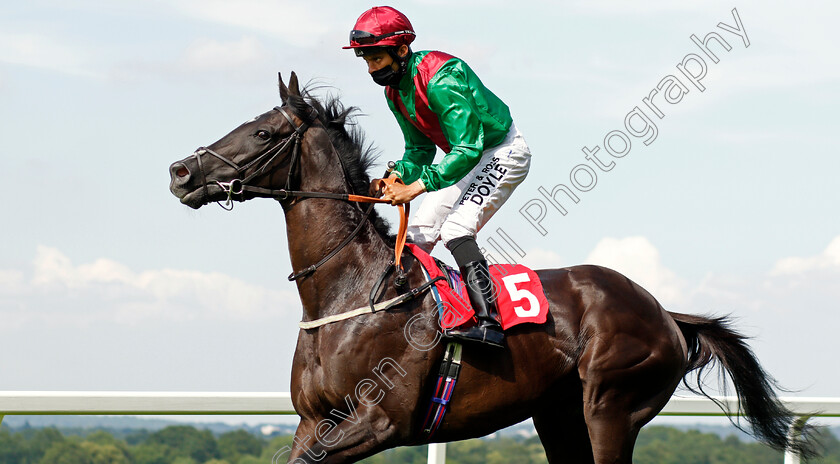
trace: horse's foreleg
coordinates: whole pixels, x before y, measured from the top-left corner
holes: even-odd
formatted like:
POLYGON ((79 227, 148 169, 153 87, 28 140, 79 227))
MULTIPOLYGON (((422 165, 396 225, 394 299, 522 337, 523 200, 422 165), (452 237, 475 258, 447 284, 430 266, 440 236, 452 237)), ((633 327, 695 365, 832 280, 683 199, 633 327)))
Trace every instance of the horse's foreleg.
POLYGON ((313 422, 302 420, 296 430, 291 446, 286 446, 276 451, 272 458, 272 464, 279 464, 285 462, 289 463, 312 462, 321 462, 326 455, 325 453, 318 453, 313 451, 312 448, 315 443, 313 422))
POLYGON ((288 458, 288 463, 299 464, 310 463, 329 464, 355 462, 394 445, 392 443, 397 435, 397 429, 384 414, 378 413, 341 420, 334 418, 304 419, 298 427, 294 440, 294 444, 288 458))

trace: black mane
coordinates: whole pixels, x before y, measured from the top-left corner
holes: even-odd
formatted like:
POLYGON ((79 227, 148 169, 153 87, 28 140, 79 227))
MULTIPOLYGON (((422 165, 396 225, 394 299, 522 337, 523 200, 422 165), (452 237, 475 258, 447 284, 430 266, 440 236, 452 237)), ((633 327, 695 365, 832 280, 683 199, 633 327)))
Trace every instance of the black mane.
MULTIPOLYGON (((353 118, 359 111, 357 107, 346 107, 340 102, 339 98, 328 94, 322 101, 312 95, 308 89, 304 88, 300 93, 304 96, 290 95, 286 103, 293 108, 299 117, 312 114, 310 108, 314 109, 317 114, 317 118, 324 126, 334 147, 341 158, 353 190, 354 194, 367 196, 371 178, 367 171, 373 166, 378 156, 375 148, 370 144, 366 143, 363 131, 354 123, 353 118)), ((394 240, 388 221, 379 215, 375 209, 371 212, 370 219, 378 233, 389 241, 394 240)), ((313 122, 310 117, 308 122, 313 122)))

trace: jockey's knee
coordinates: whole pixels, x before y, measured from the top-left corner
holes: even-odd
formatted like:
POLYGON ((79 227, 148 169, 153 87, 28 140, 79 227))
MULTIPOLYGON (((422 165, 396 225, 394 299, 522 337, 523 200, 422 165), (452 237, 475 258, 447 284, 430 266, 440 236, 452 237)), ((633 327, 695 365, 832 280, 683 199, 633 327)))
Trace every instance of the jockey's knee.
POLYGON ((407 239, 414 244, 427 253, 431 253, 435 245, 440 238, 439 232, 432 228, 413 226, 410 225, 407 230, 407 239))
POLYGON ((469 236, 475 238, 477 230, 474 228, 470 228, 453 221, 447 221, 441 226, 440 233, 440 238, 444 243, 448 243, 456 239, 469 236))

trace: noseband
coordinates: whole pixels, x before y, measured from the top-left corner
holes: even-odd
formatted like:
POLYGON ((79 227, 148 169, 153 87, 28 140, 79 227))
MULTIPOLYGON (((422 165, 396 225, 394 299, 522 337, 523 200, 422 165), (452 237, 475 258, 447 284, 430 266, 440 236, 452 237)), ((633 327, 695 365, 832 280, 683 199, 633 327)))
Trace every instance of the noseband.
POLYGON ((206 198, 210 197, 208 189, 208 184, 213 183, 220 187, 227 195, 227 199, 224 204, 217 202, 223 209, 229 210, 233 209, 233 195, 241 196, 246 192, 259 196, 274 197, 281 201, 288 199, 292 180, 299 156, 300 142, 310 124, 304 122, 299 127, 282 107, 273 108, 282 114, 295 130, 294 132, 280 141, 253 160, 241 166, 206 147, 201 147, 193 153, 200 172, 203 189, 206 198), (256 177, 265 173, 269 165, 280 155, 286 151, 292 145, 291 159, 284 189, 275 190, 265 189, 247 184, 256 177), (203 154, 208 154, 220 160, 233 168, 236 172, 235 178, 228 182, 224 182, 212 179, 208 182, 202 162, 203 154), (256 167, 252 173, 242 178, 248 170, 256 167))

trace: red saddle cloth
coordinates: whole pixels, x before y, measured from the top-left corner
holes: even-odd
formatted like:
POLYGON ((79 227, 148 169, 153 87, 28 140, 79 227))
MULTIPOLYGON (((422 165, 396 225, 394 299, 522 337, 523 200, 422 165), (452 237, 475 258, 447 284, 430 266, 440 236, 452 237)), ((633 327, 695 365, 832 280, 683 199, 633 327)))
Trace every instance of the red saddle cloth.
MULTIPOLYGON (((522 265, 503 264, 490 266, 490 272, 497 298, 496 302, 502 321, 503 330, 524 323, 545 323, 548 311, 548 302, 541 283, 534 271, 522 265)), ((440 297, 439 306, 440 324, 443 329, 457 327, 474 319, 474 314, 463 281, 457 271, 450 272, 448 276, 443 272, 434 258, 413 244, 406 244, 425 268, 431 279, 442 276, 453 280, 454 290, 445 279, 438 280, 434 285, 440 297)))

